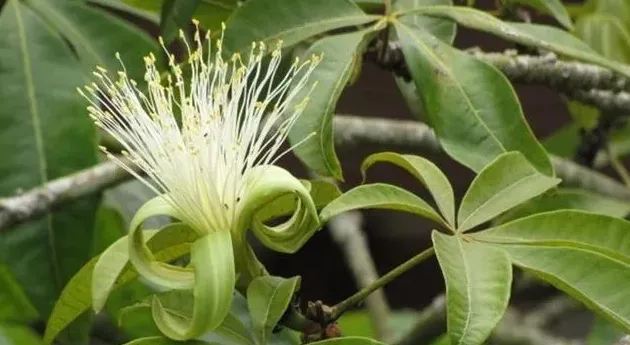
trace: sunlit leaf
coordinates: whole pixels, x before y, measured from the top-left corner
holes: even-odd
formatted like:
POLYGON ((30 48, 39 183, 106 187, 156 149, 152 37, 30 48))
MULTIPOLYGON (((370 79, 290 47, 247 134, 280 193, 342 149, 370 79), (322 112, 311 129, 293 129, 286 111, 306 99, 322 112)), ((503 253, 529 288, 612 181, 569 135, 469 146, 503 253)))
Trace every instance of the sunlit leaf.
POLYGON ((285 279, 281 277, 267 276, 263 276, 252 281, 247 290, 247 301, 255 332, 257 343, 262 344, 266 344, 274 328, 278 323, 289 306, 294 294, 299 287, 300 278, 296 277, 289 279, 285 279))

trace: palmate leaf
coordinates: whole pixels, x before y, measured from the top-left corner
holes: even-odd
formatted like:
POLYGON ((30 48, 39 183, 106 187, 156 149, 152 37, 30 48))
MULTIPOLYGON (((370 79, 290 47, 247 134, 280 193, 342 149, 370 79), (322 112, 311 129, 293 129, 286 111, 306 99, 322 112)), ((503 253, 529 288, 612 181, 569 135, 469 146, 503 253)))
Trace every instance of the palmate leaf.
POLYGON ((536 139, 524 118, 518 99, 508 80, 495 68, 447 45, 428 33, 413 29, 400 22, 396 22, 395 26, 405 59, 428 118, 446 152, 456 160, 477 172, 482 169, 499 155, 509 151, 519 151, 541 172, 548 175, 554 174, 548 157, 542 146, 536 139))
POLYGON ((624 301, 630 298, 630 291, 621 287, 627 286, 630 281, 630 222, 617 218, 580 211, 568 210, 541 213, 520 219, 480 232, 470 235, 472 240, 485 242, 501 248, 507 252, 515 264, 545 280, 579 300, 606 319, 627 332, 630 330, 630 308, 624 301))

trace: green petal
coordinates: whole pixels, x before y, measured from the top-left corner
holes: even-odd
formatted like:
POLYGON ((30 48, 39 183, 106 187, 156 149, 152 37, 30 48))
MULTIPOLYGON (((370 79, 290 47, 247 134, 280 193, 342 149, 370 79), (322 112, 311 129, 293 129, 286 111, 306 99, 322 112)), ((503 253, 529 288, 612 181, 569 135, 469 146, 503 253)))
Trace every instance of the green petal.
POLYGON ((161 196, 158 196, 145 203, 137 212, 131 222, 128 236, 131 240, 129 243, 129 256, 130 260, 140 275, 151 283, 167 289, 189 289, 193 288, 195 277, 191 269, 170 265, 157 261, 145 243, 143 232, 140 228, 144 221, 154 216, 165 215, 180 219, 179 213, 174 209, 168 201, 161 196))
POLYGON ((158 298, 153 298, 152 311, 155 323, 162 333, 173 340, 186 340, 196 338, 218 327, 228 314, 232 302, 235 280, 235 267, 231 236, 230 231, 221 231, 208 234, 199 239, 191 247, 191 259, 195 274, 193 315, 191 320, 169 313, 162 305, 158 298))
POLYGON ((248 177, 247 194, 241 206, 236 232, 240 240, 244 239, 245 230, 250 227, 261 242, 268 247, 274 250, 286 253, 294 253, 305 243, 320 226, 317 210, 307 187, 287 171, 277 166, 267 165, 254 168, 248 177), (262 209, 271 202, 287 194, 293 194, 298 198, 296 208, 290 218, 285 222, 276 226, 266 226, 257 215, 258 211, 262 209))

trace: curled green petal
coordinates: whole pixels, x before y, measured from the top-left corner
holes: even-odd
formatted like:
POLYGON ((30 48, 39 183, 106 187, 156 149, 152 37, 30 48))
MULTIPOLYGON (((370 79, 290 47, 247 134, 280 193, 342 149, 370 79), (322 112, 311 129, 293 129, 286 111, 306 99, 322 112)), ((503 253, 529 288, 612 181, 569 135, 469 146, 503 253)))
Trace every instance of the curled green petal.
POLYGON ((195 276, 194 289, 194 302, 192 319, 184 318, 169 312, 163 307, 159 299, 154 298, 152 305, 152 312, 155 323, 161 332, 168 337, 175 340, 186 340, 196 338, 218 327, 228 314, 232 302, 235 280, 235 267, 231 236, 230 231, 221 231, 208 234, 199 239, 191 247, 191 258, 195 276))
POLYGON ((158 196, 145 203, 137 212, 130 224, 129 235, 129 258, 139 274, 149 282, 167 289, 190 289, 193 287, 195 278, 192 270, 167 264, 157 261, 145 243, 143 232, 140 228, 144 221, 154 216, 165 215, 177 218, 181 218, 176 210, 172 207, 170 203, 162 197, 158 196))
POLYGON ((237 235, 243 237, 246 229, 250 227, 261 242, 271 249, 286 253, 292 253, 298 250, 312 235, 320 226, 317 210, 307 187, 287 171, 277 166, 266 165, 254 168, 248 177, 247 194, 241 206, 240 218, 236 227, 237 235), (290 219, 280 225, 274 226, 265 225, 262 220, 258 217, 257 213, 270 203, 279 198, 292 193, 298 198, 296 207, 290 219))

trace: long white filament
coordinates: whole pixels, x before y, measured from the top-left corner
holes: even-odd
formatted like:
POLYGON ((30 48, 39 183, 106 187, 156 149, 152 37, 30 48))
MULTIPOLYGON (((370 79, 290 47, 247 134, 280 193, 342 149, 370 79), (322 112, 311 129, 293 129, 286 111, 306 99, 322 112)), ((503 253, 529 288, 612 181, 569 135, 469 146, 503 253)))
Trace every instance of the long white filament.
POLYGON ((208 32, 205 37, 205 49, 195 20, 194 48, 180 34, 188 51, 187 65, 190 69, 190 79, 186 81, 181 68, 160 40, 169 60, 170 72, 165 83, 156 66, 156 58, 152 53, 145 58, 147 91, 146 95, 138 89, 136 82, 128 77, 124 67, 114 81, 102 67, 93 73, 99 81, 78 91, 91 102, 88 111, 95 123, 118 141, 124 148, 123 154, 146 174, 146 178, 135 173, 132 167, 108 153, 110 157, 156 192, 163 195, 186 219, 181 219, 201 233, 230 230, 237 216, 238 203, 247 193, 245 182, 249 171, 256 166, 274 164, 278 158, 289 151, 278 152, 289 131, 305 107, 307 99, 297 102, 295 98, 306 85, 309 76, 319 61, 317 55, 306 61, 295 60, 282 79, 276 76, 281 60, 281 41, 270 53, 271 57, 267 65, 263 65, 263 58, 267 53, 267 48, 263 42, 254 43, 246 61, 237 53, 225 62, 222 57, 223 34, 216 42, 216 51, 212 52, 212 43, 208 32), (177 121, 181 113, 181 126, 177 121))

